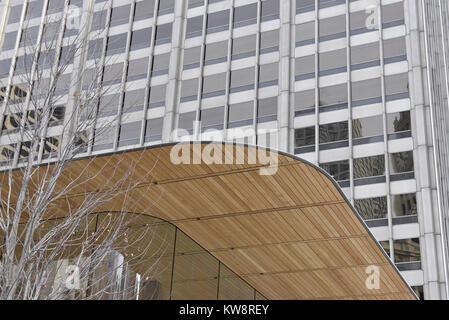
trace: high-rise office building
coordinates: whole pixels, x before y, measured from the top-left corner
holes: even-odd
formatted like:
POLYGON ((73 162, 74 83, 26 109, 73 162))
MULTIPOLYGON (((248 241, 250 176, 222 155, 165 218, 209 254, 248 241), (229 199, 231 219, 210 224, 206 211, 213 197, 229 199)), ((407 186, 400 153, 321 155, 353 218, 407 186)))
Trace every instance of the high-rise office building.
MULTIPOLYGON (((65 34, 58 44, 64 55, 64 39, 83 36, 86 44, 85 55, 68 62, 70 66, 60 78, 69 83, 80 73, 84 80, 92 75, 98 62, 102 70, 101 83, 110 90, 99 102, 96 127, 109 133, 96 139, 97 129, 83 132, 80 138, 90 142, 82 155, 93 155, 171 142, 179 138, 176 128, 192 139, 208 140, 219 131, 223 140, 239 140, 276 149, 296 155, 318 165, 333 176, 408 283, 421 296, 427 299, 446 299, 448 291, 449 139, 448 99, 449 95, 449 3, 441 0, 141 0, 1 0, 0 5, 0 38, 1 164, 19 166, 30 142, 20 141, 12 145, 8 137, 17 133, 15 129, 23 114, 7 112, 6 105, 27 96, 26 90, 16 81, 30 63, 23 54, 25 48, 45 39, 45 30, 50 29, 52 18, 61 15, 66 23, 59 29, 65 34), (89 32, 79 33, 83 26, 89 26, 89 32)), ((62 85, 58 93, 62 98, 51 124, 52 129, 37 160, 44 161, 63 144, 62 129, 70 114, 73 92, 62 85)), ((79 91, 90 89, 80 84, 79 91)))

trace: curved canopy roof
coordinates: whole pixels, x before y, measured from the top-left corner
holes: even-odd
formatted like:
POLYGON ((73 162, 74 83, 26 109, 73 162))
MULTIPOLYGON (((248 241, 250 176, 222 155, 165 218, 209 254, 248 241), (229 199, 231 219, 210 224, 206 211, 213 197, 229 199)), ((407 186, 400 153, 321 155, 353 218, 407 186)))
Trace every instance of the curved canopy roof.
MULTIPOLYGON (((358 214, 348 201, 334 180, 321 169, 297 157, 281 152, 244 145, 217 143, 189 143, 180 145, 168 144, 74 160, 68 164, 59 182, 64 185, 75 175, 86 176, 90 190, 96 190, 116 175, 132 168, 134 177, 140 177, 151 171, 150 175, 127 195, 126 201, 134 202, 135 211, 158 217, 174 224, 252 286, 269 299, 415 299, 416 297, 374 238, 358 214), (379 267, 379 289, 368 289, 367 284, 367 266, 379 267), (255 156, 255 150, 262 150, 266 156, 271 156, 276 168, 264 176, 260 169, 266 167, 263 157, 255 156), (190 152, 190 162, 194 162, 194 154, 198 164, 173 163, 179 161, 181 145, 184 152, 190 152), (215 162, 199 161, 199 155, 212 154, 210 147, 215 151, 215 162), (175 161, 169 157, 174 147, 177 151, 175 161), (244 156, 243 163, 238 164, 239 156, 244 156), (219 158, 226 159, 226 163, 217 163, 219 158)), ((120 196, 105 204, 103 209, 112 210, 125 200, 120 196)), ((74 205, 83 198, 83 192, 74 192, 70 196, 70 204, 74 205)), ((65 209, 62 204, 58 209, 62 215, 65 209)))

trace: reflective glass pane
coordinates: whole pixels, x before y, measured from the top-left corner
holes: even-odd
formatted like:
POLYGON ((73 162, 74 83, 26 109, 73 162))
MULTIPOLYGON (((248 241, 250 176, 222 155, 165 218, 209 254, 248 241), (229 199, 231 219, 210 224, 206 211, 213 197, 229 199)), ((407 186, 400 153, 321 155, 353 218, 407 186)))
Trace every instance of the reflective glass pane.
POLYGON ((360 158, 356 158, 353 160, 354 172, 354 179, 357 179, 367 177, 385 175, 385 159, 384 155, 378 155, 376 156, 372 156, 360 158))
POLYGON ((413 151, 404 151, 406 152, 391 153, 390 156, 390 173, 394 173, 411 172, 414 170, 413 151))
POLYGON ((343 140, 347 140, 348 138, 348 123, 347 121, 343 121, 341 122, 333 123, 320 125, 319 128, 320 135, 319 136, 320 143, 323 143, 343 140))
POLYGON ((407 239, 395 240, 393 241, 394 249, 394 259, 395 263, 406 262, 419 261, 421 260, 420 249, 420 243, 419 238, 413 238, 411 239, 407 239))
POLYGON ((340 160, 342 161, 338 161, 326 163, 320 163, 320 167, 327 172, 337 181, 344 181, 349 179, 349 160, 340 160))
POLYGON ((376 198, 359 199, 355 199, 354 204, 355 208, 364 220, 378 219, 382 219, 387 217, 387 211, 388 213, 387 205, 387 201, 386 197, 374 197, 376 198))
POLYGON ((392 198, 392 209, 393 217, 398 217, 412 215, 417 215, 417 205, 416 194, 414 193, 410 193, 408 194, 393 195, 392 198))
POLYGON ((316 127, 312 126, 311 127, 295 129, 295 147, 301 147, 305 146, 314 145, 315 143, 315 128, 316 127))
POLYGON ((367 117, 365 118, 353 119, 352 132, 353 138, 369 137, 383 135, 383 118, 381 114, 377 116, 367 117))

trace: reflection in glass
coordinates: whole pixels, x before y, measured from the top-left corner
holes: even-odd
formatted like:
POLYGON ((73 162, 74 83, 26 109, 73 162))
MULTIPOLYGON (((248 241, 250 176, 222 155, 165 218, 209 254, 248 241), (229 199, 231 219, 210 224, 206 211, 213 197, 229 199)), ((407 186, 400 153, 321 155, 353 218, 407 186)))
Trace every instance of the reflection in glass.
POLYGON ((311 127, 301 128, 295 130, 295 146, 296 148, 305 146, 314 145, 315 143, 315 128, 316 127, 312 126, 311 127))
POLYGON ((413 238, 411 239, 407 239, 395 240, 393 241, 394 249, 394 259, 395 263, 408 262, 421 261, 420 248, 420 243, 419 238, 413 238))
POLYGON ((320 163, 320 167, 327 172, 337 181, 344 181, 349 179, 349 160, 340 160, 342 161, 338 161, 326 163, 320 163))
POLYGON ((353 119, 352 132, 353 138, 370 137, 376 136, 383 135, 383 119, 382 115, 377 115, 379 116, 375 116, 357 119, 353 119))
POLYGON ((337 141, 346 140, 348 139, 348 123, 347 121, 344 121, 340 122, 320 125, 319 128, 319 137, 320 143, 324 143, 337 141))
POLYGON ((408 193, 410 194, 406 194, 394 195, 392 197, 392 207, 393 217, 398 217, 412 215, 416 215, 417 213, 417 207, 416 194, 414 193, 408 193))
POLYGON ((354 170, 354 179, 357 179, 367 177, 385 175, 385 159, 384 155, 378 155, 376 156, 372 156, 360 158, 356 158, 353 160, 354 170))
POLYGON ((354 207, 364 220, 378 219, 387 218, 387 197, 374 197, 376 198, 358 199, 354 200, 354 207))
POLYGON ((402 152, 394 153, 390 154, 390 173, 394 173, 411 172, 414 170, 413 153, 413 151, 405 151, 407 152, 402 152))

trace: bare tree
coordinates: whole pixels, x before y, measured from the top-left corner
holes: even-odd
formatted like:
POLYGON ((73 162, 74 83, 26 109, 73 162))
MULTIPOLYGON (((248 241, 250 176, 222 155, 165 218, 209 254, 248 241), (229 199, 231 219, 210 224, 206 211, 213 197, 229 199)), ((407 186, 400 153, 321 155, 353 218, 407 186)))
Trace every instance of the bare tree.
MULTIPOLYGON (((88 41, 90 14, 84 12, 75 33, 68 26, 68 0, 64 12, 54 18, 45 17, 37 34, 24 22, 17 58, 13 58, 8 84, 1 87, 2 135, 10 139, 10 144, 2 147, 0 182, 0 299, 92 299, 105 298, 114 299, 135 298, 139 288, 138 279, 150 279, 156 275, 158 259, 166 248, 163 235, 156 232, 158 221, 136 212, 137 199, 128 197, 138 187, 143 195, 151 185, 151 171, 137 177, 135 173, 140 159, 131 162, 119 157, 114 160, 105 160, 101 168, 91 170, 96 158, 92 157, 84 162, 84 167, 73 170, 76 165, 73 160, 82 155, 93 142, 94 133, 97 140, 110 133, 97 124, 97 115, 101 110, 101 101, 108 91, 102 85, 104 59, 101 54, 104 49, 103 41, 96 47, 88 41), (104 179, 106 170, 107 178, 94 190, 89 186, 97 179, 104 179), (86 55, 99 56, 88 64, 86 55), (114 201, 114 210, 108 204, 114 201), (87 64, 89 71, 82 70, 87 64), (77 194, 76 202, 72 197, 77 194)), ((104 30, 98 30, 99 38, 104 30)))

